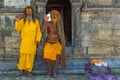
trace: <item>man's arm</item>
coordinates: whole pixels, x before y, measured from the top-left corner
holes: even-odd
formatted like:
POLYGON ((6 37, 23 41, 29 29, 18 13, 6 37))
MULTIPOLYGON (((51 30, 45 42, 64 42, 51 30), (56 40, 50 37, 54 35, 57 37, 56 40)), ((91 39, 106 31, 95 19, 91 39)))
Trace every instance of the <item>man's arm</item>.
POLYGON ((42 34, 41 35, 40 25, 38 19, 36 19, 37 25, 37 27, 36 34, 37 32, 36 41, 38 45, 41 40, 42 34))
POLYGON ((47 22, 44 22, 43 26, 42 27, 41 32, 44 33, 47 29, 47 22))
POLYGON ((47 24, 48 20, 48 16, 46 14, 44 18, 44 23, 42 27, 41 31, 43 34, 46 30, 48 25, 47 26, 48 22, 47 24))
POLYGON ((24 23, 22 18, 21 20, 19 16, 16 16, 15 19, 16 19, 15 24, 15 28, 19 33, 22 29, 22 27, 24 23))

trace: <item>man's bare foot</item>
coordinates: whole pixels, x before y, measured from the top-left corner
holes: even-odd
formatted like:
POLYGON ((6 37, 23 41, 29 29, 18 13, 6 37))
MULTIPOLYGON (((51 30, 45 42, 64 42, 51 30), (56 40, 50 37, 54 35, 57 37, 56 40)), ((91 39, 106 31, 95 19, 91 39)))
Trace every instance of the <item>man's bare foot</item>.
POLYGON ((53 74, 49 73, 48 72, 47 77, 51 77, 51 75, 53 74))
POLYGON ((19 77, 23 75, 23 71, 20 71, 14 76, 19 77))
POLYGON ((57 75, 55 71, 53 74, 54 79, 55 78, 57 78, 57 75))
POLYGON ((33 76, 31 72, 28 72, 28 77, 33 77, 33 76))

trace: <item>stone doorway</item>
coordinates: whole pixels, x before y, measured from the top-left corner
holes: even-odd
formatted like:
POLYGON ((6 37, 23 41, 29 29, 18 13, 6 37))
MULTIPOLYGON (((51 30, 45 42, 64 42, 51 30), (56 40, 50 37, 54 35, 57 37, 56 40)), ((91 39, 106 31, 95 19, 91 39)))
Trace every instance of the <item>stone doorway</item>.
POLYGON ((66 47, 71 47, 72 43, 72 33, 71 20, 71 5, 69 0, 48 0, 47 4, 46 5, 46 14, 49 13, 50 10, 55 9, 59 11, 60 11, 60 13, 63 19, 64 28, 65 32, 66 43, 66 47))

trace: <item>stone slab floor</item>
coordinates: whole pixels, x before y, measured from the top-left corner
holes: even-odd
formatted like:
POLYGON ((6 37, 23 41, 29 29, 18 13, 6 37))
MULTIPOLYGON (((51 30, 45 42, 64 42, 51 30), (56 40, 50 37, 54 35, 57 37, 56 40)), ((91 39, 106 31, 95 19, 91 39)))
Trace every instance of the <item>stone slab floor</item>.
MULTIPOLYGON (((24 75, 20 77, 15 77, 14 75, 18 72, 14 71, 2 72, 4 71, 0 72, 0 80, 89 80, 85 74, 78 74, 80 75, 76 74, 58 74, 58 78, 49 77, 51 78, 47 77, 45 77, 47 76, 42 74, 36 73, 37 74, 34 73, 32 77, 28 77, 26 73, 24 73, 24 75)), ((113 74, 115 75, 119 78, 117 79, 120 80, 120 73, 115 73, 117 74, 113 74)))
MULTIPOLYGON (((81 74, 77 75, 79 74, 75 75, 76 74, 71 75, 73 74, 67 74, 63 75, 59 74, 58 77, 57 79, 56 77, 56 79, 52 77, 50 78, 49 78, 44 75, 33 74, 33 77, 29 77, 25 74, 26 75, 19 77, 15 77, 15 75, 14 77, 15 73, 0 73, 0 80, 90 80, 85 76, 87 75, 81 74)), ((119 80, 120 80, 120 75, 116 74, 117 77, 118 75, 119 80)))
POLYGON ((13 74, 5 75, 6 74, 2 75, 4 74, 0 75, 0 80, 88 80, 88 78, 84 75, 58 75, 58 78, 49 77, 51 78, 49 78, 44 75, 33 75, 33 77, 29 77, 26 75, 19 77, 14 77, 14 75, 13 74))

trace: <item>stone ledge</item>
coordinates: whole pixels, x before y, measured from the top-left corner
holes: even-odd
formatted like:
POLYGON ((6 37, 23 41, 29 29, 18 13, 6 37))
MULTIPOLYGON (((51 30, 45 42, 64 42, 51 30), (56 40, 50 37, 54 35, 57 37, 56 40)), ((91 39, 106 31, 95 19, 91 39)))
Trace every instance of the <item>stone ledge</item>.
POLYGON ((120 11, 120 7, 115 7, 107 6, 103 7, 105 6, 97 6, 99 7, 92 6, 88 6, 90 7, 86 7, 81 10, 86 11, 116 11, 114 12, 119 11, 120 11))
POLYGON ((18 8, 1 8, 0 11, 0 13, 23 13, 23 9, 21 8, 16 9, 18 8))
MULTIPOLYGON (((84 73, 84 66, 87 62, 88 64, 88 61, 83 61, 77 60, 79 61, 72 60, 68 60, 66 64, 67 65, 65 70, 62 71, 61 67, 59 64, 58 72, 60 73, 64 72, 62 73, 73 74, 77 74, 84 73)), ((0 62, 1 67, 0 65, 0 71, 4 72, 13 71, 17 71, 17 65, 16 67, 17 62, 0 62)), ((42 74, 46 73, 47 69, 46 65, 45 65, 44 61, 35 61, 33 69, 33 72, 41 73, 42 74)), ((120 61, 104 61, 108 63, 110 67, 113 72, 120 72, 120 61)))

